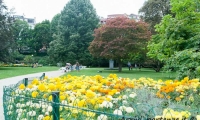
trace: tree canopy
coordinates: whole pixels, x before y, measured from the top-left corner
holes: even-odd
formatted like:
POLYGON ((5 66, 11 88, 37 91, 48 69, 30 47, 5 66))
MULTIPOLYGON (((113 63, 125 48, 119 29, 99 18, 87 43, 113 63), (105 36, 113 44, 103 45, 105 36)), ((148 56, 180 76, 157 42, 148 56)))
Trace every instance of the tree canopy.
POLYGON ((129 60, 132 56, 132 54, 136 54, 141 52, 146 47, 147 43, 147 42, 150 38, 150 31, 148 31, 148 26, 145 22, 139 21, 138 22, 132 19, 129 19, 125 17, 118 17, 116 18, 108 19, 105 25, 103 25, 94 31, 94 39, 91 43, 89 47, 89 50, 92 55, 96 57, 100 57, 110 59, 116 60, 119 64, 119 71, 123 70, 122 69, 122 60, 129 60))
POLYGON ((149 1, 145 1, 144 5, 140 8, 139 12, 141 16, 142 19, 150 25, 150 29, 152 33, 155 33, 155 29, 154 26, 159 23, 161 22, 163 16, 164 17, 166 15, 171 13, 170 8, 170 0, 147 0, 149 1))
POLYGON ((0 0, 0 61, 9 61, 9 57, 10 51, 14 42, 13 35, 12 22, 13 24, 12 16, 11 18, 9 11, 8 13, 7 8, 3 2, 3 0, 0 0))
POLYGON ((156 30, 157 34, 153 36, 151 41, 148 46, 149 50, 149 55, 153 58, 157 58, 160 60, 165 62, 166 64, 167 69, 171 69, 179 71, 179 73, 178 78, 181 79, 186 76, 188 76, 191 78, 196 77, 196 69, 200 64, 199 59, 200 61, 200 55, 199 51, 200 47, 199 48, 200 42, 200 14, 199 9, 200 5, 200 1, 196 0, 171 0, 171 4, 172 8, 171 9, 172 13, 176 16, 168 15, 164 16, 161 23, 156 26, 156 30))
POLYGON ((90 0, 70 0, 66 5, 62 11, 60 15, 60 19, 58 25, 58 34, 57 32, 55 36, 54 34, 54 39, 55 40, 50 43, 50 48, 48 51, 49 56, 50 55, 51 59, 53 59, 58 62, 60 61, 63 62, 69 62, 73 63, 77 60, 82 64, 87 65, 89 64, 92 58, 87 48, 88 48, 89 44, 93 39, 93 30, 97 27, 99 20, 98 15, 97 17, 96 12, 91 3, 90 0))

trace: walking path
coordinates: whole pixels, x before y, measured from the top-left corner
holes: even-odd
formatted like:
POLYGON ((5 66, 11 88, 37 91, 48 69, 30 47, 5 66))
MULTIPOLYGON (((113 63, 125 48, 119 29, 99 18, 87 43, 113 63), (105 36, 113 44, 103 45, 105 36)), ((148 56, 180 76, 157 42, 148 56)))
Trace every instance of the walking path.
MULTIPOLYGON (((4 120, 3 105, 3 86, 7 86, 18 83, 20 81, 24 79, 25 78, 32 78, 37 77, 35 78, 42 76, 43 73, 45 73, 45 76, 48 76, 49 78, 58 77, 65 74, 65 73, 59 70, 55 71, 45 72, 42 72, 33 74, 30 74, 19 76, 9 78, 3 79, 0 80, 0 120, 4 120)), ((13 112, 15 112, 14 110, 13 112)))

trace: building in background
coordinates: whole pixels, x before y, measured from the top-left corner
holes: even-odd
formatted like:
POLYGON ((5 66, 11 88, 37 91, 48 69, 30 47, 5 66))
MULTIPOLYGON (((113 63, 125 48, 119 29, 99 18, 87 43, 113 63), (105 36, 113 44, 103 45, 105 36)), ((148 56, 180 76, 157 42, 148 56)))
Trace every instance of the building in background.
POLYGON ((14 20, 17 19, 24 21, 26 21, 32 29, 35 27, 36 23, 36 18, 25 18, 24 15, 13 15, 14 20))
POLYGON ((107 18, 105 18, 101 17, 100 20, 100 24, 105 24, 108 18, 109 19, 110 19, 118 17, 126 17, 130 19, 135 19, 133 20, 139 21, 140 19, 139 15, 133 14, 127 15, 129 14, 110 14, 112 15, 107 15, 107 18))

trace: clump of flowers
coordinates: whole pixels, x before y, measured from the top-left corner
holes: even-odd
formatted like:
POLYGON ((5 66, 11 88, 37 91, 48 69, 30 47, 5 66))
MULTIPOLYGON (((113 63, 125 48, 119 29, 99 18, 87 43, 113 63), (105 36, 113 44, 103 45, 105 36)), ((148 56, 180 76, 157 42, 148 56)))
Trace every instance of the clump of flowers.
MULTIPOLYGON (((101 111, 106 113, 113 114, 117 116, 122 118, 124 116, 135 117, 140 114, 137 112, 139 107, 136 106, 142 106, 142 103, 138 103, 138 101, 144 101, 136 99, 141 95, 134 91, 145 89, 152 92, 159 98, 166 98, 171 99, 177 101, 175 97, 180 97, 182 100, 181 94, 185 97, 189 95, 190 91, 197 92, 199 89, 199 83, 198 79, 190 80, 186 78, 182 81, 171 81, 173 80, 164 81, 160 80, 156 81, 150 78, 141 78, 137 80, 135 79, 132 80, 128 78, 120 78, 115 74, 111 74, 107 77, 103 77, 99 75, 93 76, 74 76, 68 75, 64 77, 52 78, 45 77, 45 79, 41 81, 35 78, 27 87, 23 84, 19 85, 19 87, 12 92, 12 96, 17 96, 19 97, 9 98, 7 102, 8 109, 7 115, 16 115, 18 119, 26 118, 27 115, 31 119, 46 120, 52 118, 53 110, 51 102, 55 99, 55 95, 51 93, 59 90, 59 96, 56 97, 61 104, 59 109, 61 118, 78 119, 89 119, 94 118, 98 120, 107 120, 111 117, 103 114, 97 114, 91 110, 101 111), (88 109, 92 111, 85 111, 82 109, 88 109), (11 112, 16 109, 16 113, 11 112), (32 99, 25 99, 30 98, 32 99), (17 98, 20 97, 20 99, 17 98)), ((190 99, 194 101, 197 98, 191 98, 194 96, 190 95, 190 99)), ((170 110, 173 114, 178 114, 176 111, 170 110)), ((163 115, 168 112, 165 112, 169 110, 164 110, 163 115)), ((184 115, 180 116, 183 117, 188 118, 188 116, 184 115)), ((144 111, 148 112, 146 108, 144 111)))

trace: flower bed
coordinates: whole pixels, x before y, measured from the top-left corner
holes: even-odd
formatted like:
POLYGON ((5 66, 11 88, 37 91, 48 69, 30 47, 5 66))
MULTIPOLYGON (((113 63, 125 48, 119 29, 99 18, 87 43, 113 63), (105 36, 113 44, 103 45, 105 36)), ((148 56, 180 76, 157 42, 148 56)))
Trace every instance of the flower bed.
POLYGON ((184 119, 195 118, 200 119, 200 102, 199 104, 200 96, 200 83, 198 79, 189 80, 187 77, 181 81, 174 81, 170 80, 164 81, 160 80, 156 81, 149 78, 132 79, 126 78, 120 78, 115 74, 111 74, 107 77, 103 77, 99 75, 93 76, 73 76, 69 75, 62 78, 50 78, 46 77, 42 81, 35 79, 27 86, 20 84, 20 86, 12 91, 12 95, 8 98, 4 104, 7 110, 5 114, 8 116, 16 116, 17 119, 22 120, 30 119, 49 120, 53 118, 52 115, 54 111, 52 107, 52 91, 59 91, 59 100, 61 104, 59 104, 59 118, 64 120, 79 119, 93 119, 97 120, 118 119, 153 119, 157 118, 164 119, 184 119), (15 113, 12 112, 14 109, 15 113))

